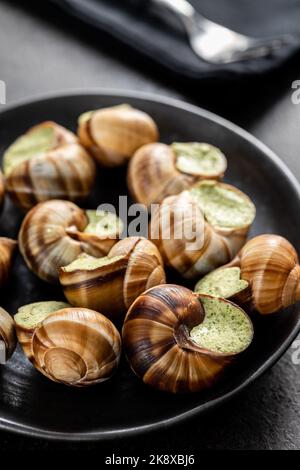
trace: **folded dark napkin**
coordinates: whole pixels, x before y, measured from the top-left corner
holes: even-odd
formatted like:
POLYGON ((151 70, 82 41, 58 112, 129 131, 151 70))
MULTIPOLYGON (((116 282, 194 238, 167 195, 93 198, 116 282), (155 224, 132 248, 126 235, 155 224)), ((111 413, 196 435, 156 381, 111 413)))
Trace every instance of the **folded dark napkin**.
POLYGON ((210 64, 198 58, 191 49, 184 31, 176 16, 170 12, 168 15, 150 0, 54 0, 56 4, 64 8, 66 12, 109 34, 140 54, 164 68, 172 72, 175 76, 199 80, 207 78, 237 78, 242 76, 247 77, 262 74, 280 67, 293 55, 300 50, 300 0, 189 0, 199 12, 210 19, 241 33, 257 37, 275 36, 288 33, 293 35, 293 39, 289 45, 278 50, 268 57, 222 65, 210 64))

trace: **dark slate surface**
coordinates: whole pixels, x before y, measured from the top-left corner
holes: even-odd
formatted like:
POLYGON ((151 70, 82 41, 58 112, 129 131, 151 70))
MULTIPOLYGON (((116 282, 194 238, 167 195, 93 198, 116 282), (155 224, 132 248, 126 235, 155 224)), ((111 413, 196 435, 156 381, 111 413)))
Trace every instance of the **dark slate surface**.
MULTIPOLYGON (((0 79, 6 81, 8 104, 20 99, 50 91, 74 88, 101 87, 139 90, 177 97, 212 110, 248 129, 279 154, 299 179, 300 177, 300 105, 293 105, 291 101, 292 90, 291 85, 293 80, 300 79, 299 57, 289 63, 286 69, 279 75, 268 77, 263 82, 255 81, 224 88, 221 83, 212 82, 209 86, 194 88, 183 82, 178 83, 170 76, 161 78, 156 69, 138 61, 122 47, 105 37, 90 33, 75 21, 65 19, 63 15, 54 17, 54 10, 50 7, 33 13, 29 13, 30 1, 26 2, 26 10, 20 2, 0 1, 0 79)), ((97 449, 103 456, 115 453, 122 455, 138 455, 142 452, 196 453, 204 449, 300 449, 300 366, 292 363, 292 347, 273 369, 232 402, 200 419, 195 419, 174 428, 157 433, 114 442, 78 445, 49 443, 0 432, 0 449, 37 449, 70 448, 97 449)))

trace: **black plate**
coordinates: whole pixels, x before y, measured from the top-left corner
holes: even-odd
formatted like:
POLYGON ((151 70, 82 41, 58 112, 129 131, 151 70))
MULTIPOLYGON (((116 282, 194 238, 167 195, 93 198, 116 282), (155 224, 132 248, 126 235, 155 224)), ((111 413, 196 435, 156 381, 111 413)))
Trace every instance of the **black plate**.
MULTIPOLYGON (((0 428, 45 438, 72 440, 91 440, 111 438, 163 427, 208 410, 232 397, 275 363, 287 348, 300 330, 299 307, 294 306, 285 311, 267 318, 258 317, 254 319, 256 333, 254 343, 244 356, 231 367, 222 381, 209 391, 188 396, 174 396, 157 392, 147 387, 132 374, 124 359, 116 376, 110 382, 83 390, 71 389, 51 382, 34 370, 19 348, 7 365, 0 368, 0 428)), ((225 180, 239 187, 252 197, 257 207, 257 216, 250 235, 271 232, 280 234, 288 238, 298 249, 300 233, 300 187, 293 176, 276 155, 250 135, 232 124, 206 111, 171 99, 150 97, 143 94, 130 93, 92 92, 46 98, 5 109, 0 115, 0 154, 19 135, 29 127, 44 120, 51 119, 75 130, 77 116, 86 110, 127 102, 151 114, 158 124, 161 131, 161 138, 163 142, 199 140, 209 142, 222 148, 228 159, 229 165, 225 180)), ((35 301, 63 298, 60 289, 41 282, 27 270, 19 254, 15 262, 13 274, 8 287, 1 295, 1 305, 13 314, 21 305, 35 301)), ((125 169, 110 171, 99 170, 96 188, 86 206, 95 207, 102 202, 116 203, 120 194, 126 194, 125 169)), ((23 215, 7 200, 0 222, 0 235, 16 237, 23 215)))

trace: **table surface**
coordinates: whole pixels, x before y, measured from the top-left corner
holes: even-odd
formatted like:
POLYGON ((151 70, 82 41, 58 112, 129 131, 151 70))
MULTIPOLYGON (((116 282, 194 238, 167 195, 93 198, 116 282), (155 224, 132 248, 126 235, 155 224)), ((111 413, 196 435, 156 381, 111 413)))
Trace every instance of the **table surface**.
MULTIPOLYGON (((292 104, 292 82, 300 78, 300 68, 299 57, 291 60, 283 71, 265 79, 231 86, 218 83, 200 84, 192 87, 182 83, 176 83, 174 77, 161 78, 161 74, 150 65, 142 62, 109 38, 95 33, 60 14, 52 7, 43 6, 40 11, 30 9, 32 2, 0 1, 0 79, 7 83, 7 104, 47 92, 94 87, 144 91, 178 98, 211 110, 229 119, 253 133, 279 155, 300 180, 300 105, 292 104)), ((292 357, 294 349, 290 348, 281 360, 267 373, 231 402, 211 413, 160 432, 112 442, 89 444, 82 444, 83 448, 102 450, 103 455, 138 455, 142 452, 157 453, 194 453, 207 449, 300 449, 300 365, 293 364, 292 357)), ((78 444, 51 443, 30 438, 17 436, 1 432, 0 437, 0 449, 26 449, 78 448, 78 444)))

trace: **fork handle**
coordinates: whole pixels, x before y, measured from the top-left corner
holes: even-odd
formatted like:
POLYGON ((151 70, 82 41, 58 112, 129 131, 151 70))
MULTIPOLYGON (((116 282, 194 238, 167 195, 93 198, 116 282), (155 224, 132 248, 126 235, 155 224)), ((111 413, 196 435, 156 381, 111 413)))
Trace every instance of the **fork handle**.
POLYGON ((161 6, 164 6, 168 8, 179 15, 182 19, 192 19, 195 15, 195 10, 193 6, 186 0, 153 0, 154 2, 155 3, 161 6))
POLYGON ((213 23, 203 16, 195 9, 191 3, 186 0, 151 0, 153 4, 163 7, 165 7, 177 15, 180 19, 188 32, 192 32, 196 27, 201 29, 205 31, 213 23))

